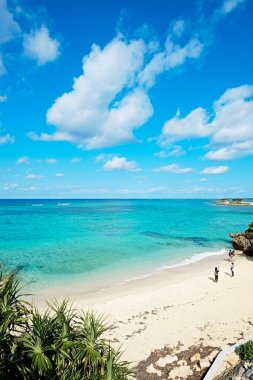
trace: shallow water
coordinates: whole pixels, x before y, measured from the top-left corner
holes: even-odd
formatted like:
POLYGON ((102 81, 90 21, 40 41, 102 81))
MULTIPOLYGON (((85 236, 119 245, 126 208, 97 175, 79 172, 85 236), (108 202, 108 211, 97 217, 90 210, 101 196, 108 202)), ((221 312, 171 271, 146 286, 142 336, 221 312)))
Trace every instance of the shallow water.
POLYGON ((6 267, 18 270, 27 281, 32 281, 36 286, 66 283, 79 279, 90 282, 103 277, 111 278, 115 281, 123 281, 137 276, 141 276, 163 267, 199 259, 222 249, 230 247, 229 232, 243 231, 253 218, 253 207, 219 206, 211 200, 7 200, 0 200, 0 261, 4 262, 6 267))

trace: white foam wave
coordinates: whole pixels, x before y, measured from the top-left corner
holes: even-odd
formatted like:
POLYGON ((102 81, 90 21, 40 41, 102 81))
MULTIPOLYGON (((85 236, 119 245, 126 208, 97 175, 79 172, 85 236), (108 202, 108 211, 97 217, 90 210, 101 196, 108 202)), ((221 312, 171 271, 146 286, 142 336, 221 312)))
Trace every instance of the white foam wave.
POLYGON ((169 265, 165 265, 156 269, 156 271, 161 271, 166 269, 170 269, 185 266, 203 260, 206 258, 213 256, 217 256, 225 254, 227 251, 226 249, 222 249, 218 251, 216 251, 204 252, 199 254, 195 254, 188 259, 186 259, 178 263, 173 264, 169 265))
POLYGON ((57 203, 57 206, 66 206, 70 204, 71 203, 57 203))

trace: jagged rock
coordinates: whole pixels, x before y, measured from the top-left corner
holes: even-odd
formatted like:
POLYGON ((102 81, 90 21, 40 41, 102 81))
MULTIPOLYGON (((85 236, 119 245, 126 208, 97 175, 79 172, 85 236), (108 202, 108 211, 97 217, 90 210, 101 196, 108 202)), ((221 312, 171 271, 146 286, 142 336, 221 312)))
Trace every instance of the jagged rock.
POLYGON ((189 376, 193 374, 193 373, 190 367, 188 366, 182 366, 180 367, 176 367, 169 372, 169 376, 168 379, 173 380, 178 378, 185 379, 189 376))
POLYGON ((199 372, 200 371, 200 367, 196 364, 193 366, 193 370, 197 372, 199 372))
POLYGON ((220 350, 216 350, 212 351, 209 355, 208 358, 210 362, 213 362, 217 355, 218 355, 219 351, 220 350))
POLYGON ((156 375, 161 376, 162 374, 163 373, 159 370, 154 368, 153 364, 151 364, 146 368, 146 372, 152 374, 158 374, 156 375))
POLYGON ((232 238, 232 244, 234 249, 243 251, 245 253, 249 255, 253 255, 253 239, 250 239, 246 238, 245 233, 238 233, 232 234, 232 233, 228 235, 232 238))
POLYGON ((176 355, 167 355, 164 357, 162 357, 158 359, 158 360, 155 364, 160 367, 164 367, 168 364, 170 364, 179 359, 178 358, 176 355))
POLYGON ((226 362, 225 361, 223 362, 222 363, 217 371, 216 376, 218 376, 222 374, 229 368, 230 368, 230 365, 226 362))
POLYGON ((209 367, 210 365, 209 359, 207 357, 205 358, 204 358, 199 361, 199 365, 201 369, 201 370, 209 367))
POLYGON ((191 357, 190 360, 192 363, 195 362, 199 362, 201 359, 200 353, 197 353, 191 357))
POLYGON ((226 360, 228 363, 229 364, 233 367, 234 367, 238 364, 240 360, 239 355, 238 355, 234 352, 233 352, 227 356, 226 359, 226 360))
POLYGON ((233 370, 232 378, 234 379, 239 378, 241 379, 243 374, 247 371, 246 370, 242 364, 238 364, 233 370))
POLYGON ((187 366, 187 361, 185 360, 179 360, 177 363, 177 365, 182 366, 187 366))
POLYGON ((243 374, 243 378, 248 380, 252 380, 253 378, 253 369, 251 368, 249 369, 243 374))

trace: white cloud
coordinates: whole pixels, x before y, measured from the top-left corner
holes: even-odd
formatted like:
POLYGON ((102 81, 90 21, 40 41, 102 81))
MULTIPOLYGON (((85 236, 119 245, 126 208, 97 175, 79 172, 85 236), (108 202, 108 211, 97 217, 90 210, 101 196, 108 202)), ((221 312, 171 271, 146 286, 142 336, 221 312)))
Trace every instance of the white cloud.
POLYGON ((227 166, 215 166, 211 167, 208 167, 202 170, 201 173, 211 175, 217 175, 222 174, 228 171, 229 167, 227 166))
POLYGON ((62 173, 56 173, 56 175, 54 176, 58 177, 62 177, 66 176, 62 173))
POLYGON ((174 25, 173 31, 166 40, 164 50, 158 52, 152 48, 150 43, 146 42, 142 39, 127 41, 120 34, 102 49, 94 44, 89 54, 83 58, 83 74, 74 79, 72 91, 67 92, 57 99, 47 113, 47 123, 56 126, 56 131, 52 134, 43 133, 39 136, 32 131, 28 135, 32 140, 55 141, 67 141, 87 149, 92 149, 115 146, 135 140, 134 130, 146 123, 153 114, 153 109, 147 91, 154 83, 157 75, 176 67, 181 66, 189 59, 197 59, 201 54, 203 47, 202 43, 194 37, 189 39, 187 43, 182 45, 174 41, 180 36, 184 29, 184 20, 179 20, 174 25))
POLYGON ((25 156, 21 157, 16 161, 16 163, 17 165, 22 164, 29 164, 29 157, 25 156))
POLYGON ((0 0, 0 45, 9 41, 18 33, 19 33, 20 29, 17 23, 14 19, 12 14, 10 13, 8 9, 6 0, 0 0))
POLYGON ((3 136, 0 136, 0 145, 9 144, 7 143, 13 144, 15 141, 15 137, 10 135, 11 134, 7 134, 3 136))
POLYGON ((192 172, 194 170, 191 168, 182 168, 178 165, 174 163, 173 164, 156 168, 153 169, 154 172, 169 172, 177 174, 184 174, 192 172))
POLYGON ((139 171, 141 170, 134 161, 129 161, 124 157, 122 157, 114 156, 112 159, 107 161, 103 166, 105 170, 121 170, 134 171, 139 171))
POLYGON ((200 180, 198 181, 203 182, 207 182, 209 180, 206 178, 200 178, 200 180))
POLYGON ((60 45, 58 40, 52 38, 49 34, 49 30, 43 25, 41 28, 33 31, 29 34, 25 35, 24 38, 23 46, 26 56, 37 61, 38 65, 43 65, 49 62, 55 61, 58 57, 60 53, 59 49, 60 45))
POLYGON ((211 126, 207 124, 208 116, 206 112, 203 108, 200 107, 195 109, 188 114, 184 117, 180 117, 180 111, 178 111, 176 115, 165 123, 162 129, 162 133, 159 137, 158 141, 161 146, 166 146, 171 144, 176 141, 179 141, 191 138, 201 138, 209 136, 211 132, 211 126))
POLYGON ((25 192, 32 192, 37 190, 38 189, 34 186, 29 186, 31 187, 27 187, 23 189, 25 192))
POLYGON ((161 158, 165 158, 169 156, 177 157, 185 154, 185 152, 182 148, 181 146, 175 146, 169 151, 162 151, 155 153, 155 156, 157 156, 161 158))
MULTIPOLYGON (((0 0, 0 47, 13 39, 20 31, 19 25, 17 23, 14 19, 12 14, 8 9, 7 3, 6 0, 0 0)), ((6 71, 2 56, 0 50, 0 76, 5 74, 7 72, 6 71)))
POLYGON ((149 63, 145 66, 144 70, 140 72, 139 77, 140 83, 148 87, 149 88, 153 86, 158 75, 164 72, 179 66, 183 65, 187 59, 195 59, 199 58, 202 52, 204 46, 197 38, 192 38, 186 45, 182 46, 178 44, 173 41, 173 36, 170 35, 166 42, 164 51, 159 52, 155 54, 149 63))
POLYGON ((3 190, 5 191, 9 191, 16 190, 18 186, 16 183, 5 183, 3 186, 3 190))
POLYGON ((228 14, 229 13, 233 10, 239 5, 245 2, 245 0, 225 0, 222 6, 222 11, 224 14, 228 14))
MULTIPOLYGON (((0 103, 2 103, 6 101, 7 100, 7 96, 5 95, 0 95, 0 103)), ((0 70, 1 72, 1 67, 0 70)))
POLYGON ((209 138, 211 150, 206 154, 206 158, 212 160, 228 160, 253 154, 253 138, 252 134, 253 116, 253 86, 244 85, 238 87, 226 90, 224 94, 219 99, 213 103, 213 110, 209 112, 202 108, 197 108, 185 116, 181 118, 179 113, 174 117, 165 123, 163 127, 162 132, 158 140, 161 146, 166 146, 172 144, 173 142, 192 138, 209 138))
POLYGON ((29 174, 24 178, 29 179, 36 179, 37 180, 43 178, 43 176, 41 175, 31 174, 29 174))

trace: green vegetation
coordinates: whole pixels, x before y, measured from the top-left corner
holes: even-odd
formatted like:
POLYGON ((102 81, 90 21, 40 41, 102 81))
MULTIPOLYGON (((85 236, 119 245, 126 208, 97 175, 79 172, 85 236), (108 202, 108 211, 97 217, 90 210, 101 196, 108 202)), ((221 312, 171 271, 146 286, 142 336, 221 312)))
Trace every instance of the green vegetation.
POLYGON ((247 343, 243 344, 236 349, 236 353, 240 356, 241 360, 253 360, 253 341, 248 341, 247 343))
POLYGON ((65 301, 59 305, 56 301, 49 305, 46 311, 42 313, 23 300, 24 296, 19 280, 15 274, 7 275, 0 269, 0 380, 12 379, 47 380, 82 380, 126 380, 131 378, 132 372, 129 367, 129 363, 122 361, 120 352, 113 349, 103 337, 108 328, 102 316, 96 316, 93 312, 83 313, 78 313, 65 301))

